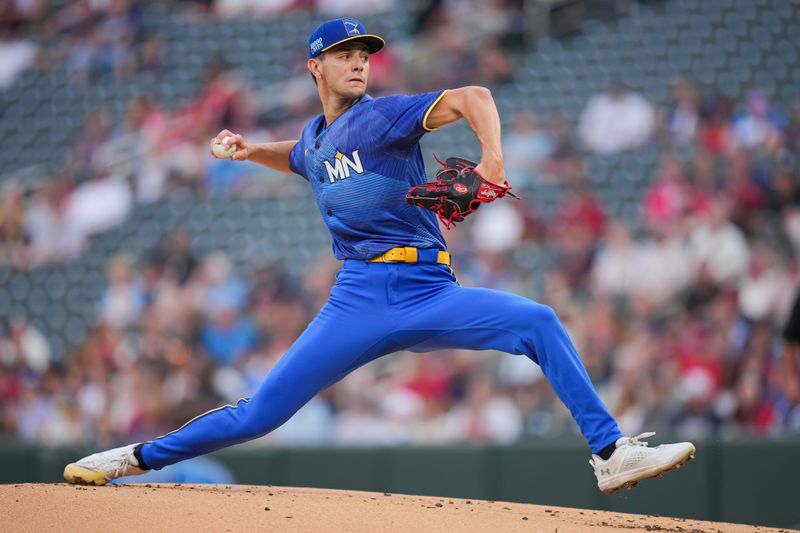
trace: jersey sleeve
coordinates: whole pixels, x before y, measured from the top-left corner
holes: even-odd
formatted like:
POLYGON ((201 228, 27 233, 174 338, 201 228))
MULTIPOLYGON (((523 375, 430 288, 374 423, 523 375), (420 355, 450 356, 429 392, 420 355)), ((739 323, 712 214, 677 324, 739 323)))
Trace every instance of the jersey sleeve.
POLYGON ((303 135, 302 135, 290 152, 289 157, 289 166, 292 171, 306 179, 308 179, 306 172, 305 157, 305 146, 303 140, 303 135))
POLYGON ((384 97, 376 99, 373 109, 376 120, 370 121, 374 138, 382 139, 385 143, 400 147, 405 145, 410 146, 417 142, 423 134, 436 129, 427 125, 428 115, 445 94, 446 90, 432 92, 413 95, 397 95, 384 97))

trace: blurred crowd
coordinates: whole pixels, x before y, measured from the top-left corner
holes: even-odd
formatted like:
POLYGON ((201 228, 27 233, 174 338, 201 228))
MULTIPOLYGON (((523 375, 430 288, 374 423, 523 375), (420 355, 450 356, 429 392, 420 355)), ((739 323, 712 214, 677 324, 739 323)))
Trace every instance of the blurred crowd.
MULTIPOLYGON (((524 109, 513 116, 503 140, 507 173, 523 201, 492 202, 447 236, 461 284, 511 290, 552 306, 565 323, 598 390, 627 435, 653 430, 691 438, 800 435, 800 306, 796 302, 800 272, 800 102, 772 102, 768 93, 755 87, 740 101, 681 77, 666 104, 653 102, 618 81, 589 100, 575 122, 559 109, 542 115, 524 109), (635 218, 616 218, 605 197, 626 192, 627 183, 596 184, 591 161, 658 151, 657 163, 636 181, 647 184, 635 218), (536 191, 554 187, 563 191, 554 205, 544 205, 536 191)), ((222 252, 192 248, 192 235, 180 225, 164 236, 160 246, 137 258, 121 250, 106 264, 105 285, 89 335, 63 359, 53 354, 45 336, 21 314, 0 320, 0 433, 47 445, 107 443, 147 439, 171 430, 205 410, 249 396, 325 301, 338 265, 328 254, 319 257, 301 277, 273 263, 255 263, 238 270, 222 252)), ((260 140, 292 138, 315 108, 312 100, 289 99, 279 112, 261 113, 254 90, 218 61, 206 65, 201 92, 175 110, 166 110, 147 92, 133 99, 120 122, 112 123, 108 109, 95 108, 72 140, 64 170, 35 185, 6 180, 0 187, 0 264, 27 269, 76 257, 100 233, 120 223, 140 203, 191 197, 203 198, 287 194, 299 181, 208 156, 207 141, 223 127, 252 134, 260 140), (134 156, 121 163, 114 157, 122 151, 134 156)), ((575 434, 575 425, 535 364, 522 356, 453 350, 421 355, 400 353, 365 366, 315 399, 264 441, 278 445, 504 442, 575 434)), ((55 12, 44 2, 0 2, 0 13, 15 13, 18 23, 3 23, 0 53, 23 59, 0 65, 0 85, 24 68, 67 68, 76 84, 142 72, 157 82, 167 45, 156 36, 140 35, 136 1, 67 2, 55 12), (66 40, 56 56, 21 38, 31 20, 66 40)), ((434 2, 418 13, 415 43, 402 66, 390 49, 376 57, 372 75, 387 81, 371 93, 427 89, 471 83, 500 84, 514 77, 513 57, 501 51, 516 34, 516 2, 434 2), (476 54, 464 28, 481 36, 481 54, 476 54)), ((219 1, 185 2, 190 17, 222 17, 237 13, 257 15, 313 7, 333 14, 365 3, 357 1, 219 1)), ((368 3, 377 10, 393 7, 388 0, 368 3)))
MULTIPOLYGON (((503 48, 522 44, 524 18, 522 0, 498 0, 491 2, 468 0, 449 2, 434 0, 405 5, 397 0, 180 0, 171 2, 156 0, 77 0, 68 2, 2 0, 0 8, 0 89, 10 86, 19 75, 30 67, 44 73, 64 71, 71 83, 88 85, 111 81, 145 80, 154 83, 163 78, 169 42, 143 23, 144 14, 152 10, 163 16, 177 16, 187 24, 214 23, 229 20, 263 20, 312 14, 315 20, 343 16, 400 15, 408 18, 408 42, 390 43, 388 49, 399 48, 406 52, 409 77, 420 83, 447 82, 452 79, 473 79, 477 76, 487 80, 510 79, 510 65, 503 48)), ((286 54, 276 50, 272 61, 284 61, 286 54)), ((386 60, 383 54, 375 58, 382 69, 386 60)), ((302 69, 301 65, 286 65, 290 71, 302 69)))
MULTIPOLYGON (((259 167, 212 159, 206 143, 223 128, 245 134, 246 138, 264 141, 296 137, 305 122, 317 112, 318 100, 308 79, 304 51, 276 51, 270 61, 281 63, 288 77, 269 83, 286 83, 279 98, 270 93, 268 106, 262 105, 258 87, 218 57, 209 57, 202 70, 199 94, 186 96, 173 110, 160 105, 154 97, 168 67, 169 42, 156 33, 145 31, 143 12, 161 3, 120 0, 66 2, 56 8, 44 1, 0 2, 0 90, 9 86, 28 68, 42 75, 58 73, 77 88, 134 81, 145 89, 131 100, 119 117, 105 104, 88 111, 84 125, 71 134, 59 171, 32 181, 10 177, 0 181, 0 264, 24 270, 76 258, 95 236, 123 222, 136 204, 174 198, 239 197, 282 194, 287 184, 273 180, 276 174, 259 167)), ((436 1, 421 4, 410 18, 410 38, 390 45, 371 60, 371 95, 420 91, 472 83, 497 84, 511 79, 513 58, 503 48, 520 44, 519 3, 445 3, 436 1), (404 51, 404 61, 397 60, 397 50, 404 51)), ((293 11, 315 10, 317 17, 342 15, 351 11, 366 14, 396 9, 395 1, 274 1, 180 1, 169 6, 171 14, 184 18, 189 25, 235 17, 286 15, 293 11)))

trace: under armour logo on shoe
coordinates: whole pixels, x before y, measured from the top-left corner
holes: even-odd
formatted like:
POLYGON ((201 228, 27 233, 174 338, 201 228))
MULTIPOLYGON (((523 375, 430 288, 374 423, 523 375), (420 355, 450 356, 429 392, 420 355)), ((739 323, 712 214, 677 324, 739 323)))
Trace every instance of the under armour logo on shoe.
POLYGON ((600 471, 601 476, 602 475, 610 475, 610 470, 606 468, 602 469, 600 471))

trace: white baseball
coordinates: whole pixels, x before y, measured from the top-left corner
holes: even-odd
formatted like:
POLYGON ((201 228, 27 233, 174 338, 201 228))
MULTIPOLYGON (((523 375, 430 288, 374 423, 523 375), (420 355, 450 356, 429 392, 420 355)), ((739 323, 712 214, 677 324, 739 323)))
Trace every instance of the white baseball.
POLYGON ((212 147, 212 151, 215 156, 222 159, 230 158, 236 151, 236 146, 234 145, 227 147, 226 146, 230 139, 230 135, 223 138, 222 143, 215 143, 212 147))

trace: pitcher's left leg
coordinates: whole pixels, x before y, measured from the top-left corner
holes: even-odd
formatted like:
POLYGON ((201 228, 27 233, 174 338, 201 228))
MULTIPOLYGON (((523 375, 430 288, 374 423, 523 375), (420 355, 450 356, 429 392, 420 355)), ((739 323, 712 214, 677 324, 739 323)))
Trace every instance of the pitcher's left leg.
POLYGON ((523 354, 538 363, 557 395, 568 408, 594 453, 616 442, 623 435, 599 397, 569 336, 553 310, 549 307, 511 293, 479 288, 465 288, 453 284, 422 305, 418 305, 411 321, 404 322, 409 328, 430 329, 431 335, 428 340, 414 347, 414 351, 426 351, 444 348, 492 349, 514 354, 523 354))

